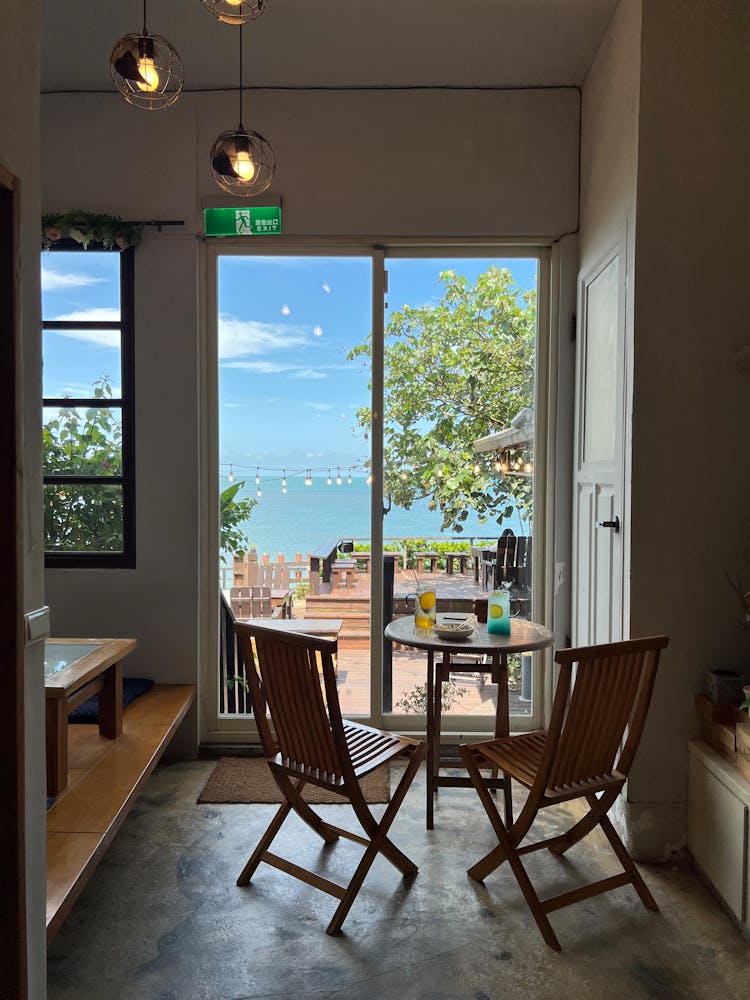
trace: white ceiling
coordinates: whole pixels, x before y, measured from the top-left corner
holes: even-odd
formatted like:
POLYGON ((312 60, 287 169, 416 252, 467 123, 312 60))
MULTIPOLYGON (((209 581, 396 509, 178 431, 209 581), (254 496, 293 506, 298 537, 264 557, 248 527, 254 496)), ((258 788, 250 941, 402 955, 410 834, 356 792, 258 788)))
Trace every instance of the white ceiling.
MULTIPOLYGON (((540 87, 582 84, 618 0, 270 0, 265 14, 245 28, 245 86, 294 87, 540 87)), ((141 32, 142 4, 137 0, 43 0, 42 91, 111 91, 108 61, 113 43, 124 34, 141 32)), ((196 0, 151 0, 148 9, 148 31, 166 36, 184 60, 186 90, 235 88, 238 81, 238 29, 221 24, 196 0)))

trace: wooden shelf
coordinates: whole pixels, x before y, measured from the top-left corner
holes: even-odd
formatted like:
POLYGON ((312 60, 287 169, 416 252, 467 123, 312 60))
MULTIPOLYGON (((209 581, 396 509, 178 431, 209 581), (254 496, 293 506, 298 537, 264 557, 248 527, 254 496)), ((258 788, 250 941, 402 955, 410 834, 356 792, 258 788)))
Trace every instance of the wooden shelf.
POLYGON ((47 942, 54 937, 175 733, 196 698, 196 685, 157 685, 136 700, 124 713, 122 735, 113 741, 101 736, 96 725, 70 725, 69 730, 69 761, 68 786, 47 812, 47 942))

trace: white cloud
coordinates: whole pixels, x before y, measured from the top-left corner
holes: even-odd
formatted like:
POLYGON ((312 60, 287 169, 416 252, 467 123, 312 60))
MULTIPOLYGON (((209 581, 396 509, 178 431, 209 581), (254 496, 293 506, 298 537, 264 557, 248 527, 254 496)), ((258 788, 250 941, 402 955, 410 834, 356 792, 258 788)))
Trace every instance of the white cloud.
POLYGON ((329 377, 325 372, 318 369, 312 369, 309 368, 305 369, 301 369, 292 373, 290 376, 291 378, 309 380, 319 380, 326 379, 329 377))
MULTIPOLYGON (((90 398, 93 394, 93 389, 91 383, 70 383, 50 386, 45 386, 45 395, 54 398, 62 397, 79 398, 90 398)), ((112 400, 119 400, 121 397, 121 390, 120 386, 112 384, 112 400)))
POLYGON ((318 325, 316 325, 313 329, 313 334, 317 337, 321 337, 323 334, 323 328, 318 325))
POLYGON ((310 402, 305 402, 300 405, 306 408, 312 409, 318 413, 328 411, 334 409, 334 404, 330 403, 310 402))
POLYGON ((62 289, 87 286, 104 281, 105 279, 79 273, 58 272, 46 266, 42 266, 41 271, 41 283, 42 291, 56 291, 62 289))
POLYGON ((264 353, 300 346, 306 344, 305 328, 283 324, 270 324, 238 319, 222 313, 219 317, 219 354, 221 359, 236 358, 251 354, 264 353))
POLYGON ((287 316, 290 314, 291 310, 289 306, 285 304, 281 307, 281 311, 282 315, 287 316))
POLYGON ((242 370, 260 374, 274 374, 287 372, 296 370, 296 366, 287 365, 283 363, 259 360, 257 361, 232 361, 221 364, 221 368, 228 369, 242 370))
POLYGON ((323 289, 326 293, 330 293, 331 289, 330 283, 326 282, 322 285, 323 289))
MULTIPOLYGON (((50 330, 45 333, 47 337, 55 335, 105 348, 116 349, 120 348, 120 332, 116 330, 83 330, 69 329, 67 330, 50 330)), ((79 310, 54 317, 55 320, 75 322, 103 322, 120 321, 120 310, 113 307, 99 307, 89 309, 79 310)))

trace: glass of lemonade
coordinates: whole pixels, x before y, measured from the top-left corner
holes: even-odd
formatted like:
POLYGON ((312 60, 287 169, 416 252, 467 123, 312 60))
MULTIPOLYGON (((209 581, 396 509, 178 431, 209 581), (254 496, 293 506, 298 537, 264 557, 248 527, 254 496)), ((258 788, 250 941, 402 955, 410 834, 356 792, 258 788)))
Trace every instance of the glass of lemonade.
POLYGON ((416 627, 431 628, 436 622, 436 593, 435 586, 431 584, 418 584, 416 594, 408 596, 414 600, 414 607, 415 623, 416 627))

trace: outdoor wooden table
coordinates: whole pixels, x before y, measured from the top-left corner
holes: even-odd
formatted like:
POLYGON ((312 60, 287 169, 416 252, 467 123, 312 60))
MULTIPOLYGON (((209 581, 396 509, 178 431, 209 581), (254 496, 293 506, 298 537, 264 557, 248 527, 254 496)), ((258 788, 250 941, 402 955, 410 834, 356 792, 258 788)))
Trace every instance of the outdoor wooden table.
POLYGON ((471 557, 469 553, 465 552, 450 552, 444 554, 446 561, 446 571, 447 575, 453 575, 454 571, 454 562, 458 562, 459 566, 459 572, 464 575, 467 564, 471 561, 471 557))
POLYGON ((354 551, 350 554, 357 564, 361 562, 364 563, 364 568, 363 572, 367 574, 370 570, 371 552, 358 551, 354 551))
POLYGON ((45 641, 46 754, 47 772, 47 795, 56 796, 67 786, 68 772, 68 714, 95 694, 99 694, 99 733, 111 740, 122 733, 122 659, 136 648, 136 639, 64 639, 52 638, 45 641))
POLYGON ((475 586, 479 586, 480 567, 484 559, 494 555, 496 550, 486 546, 472 546, 471 551, 471 557, 473 564, 475 586))
MULTIPOLYGON (((469 778, 440 776, 440 766, 461 766, 454 758, 444 760, 440 755, 441 703, 441 683, 448 680, 451 669, 451 654, 486 655, 490 657, 492 682, 497 684, 497 703, 494 734, 498 738, 509 734, 509 712, 507 659, 510 654, 538 650, 552 645, 554 636, 548 628, 528 620, 511 619, 511 635, 488 635, 486 624, 477 623, 472 634, 464 639, 439 637, 431 628, 415 627, 414 616, 407 616, 388 623, 384 632, 386 639, 427 651, 427 702, 426 723, 427 745, 427 829, 433 829, 434 813, 434 793, 440 786, 467 787, 471 784, 469 778), (442 655, 436 669, 435 653, 442 655)), ((497 779, 487 779, 488 787, 503 785, 506 817, 511 815, 510 783, 497 779)))
POLYGON ((300 633, 317 636, 326 636, 337 637, 343 625, 343 619, 316 619, 312 618, 282 619, 250 618, 248 619, 238 619, 238 622, 252 626, 266 628, 289 633, 300 633))

